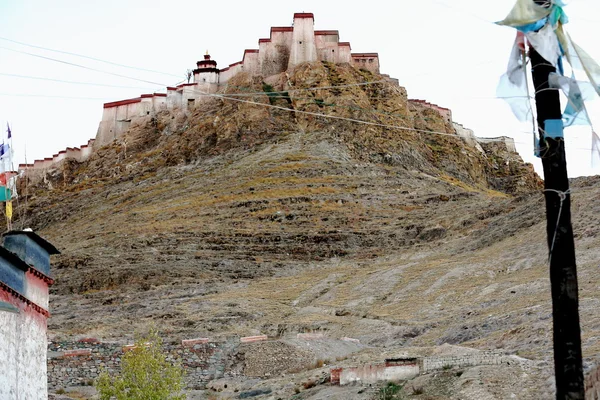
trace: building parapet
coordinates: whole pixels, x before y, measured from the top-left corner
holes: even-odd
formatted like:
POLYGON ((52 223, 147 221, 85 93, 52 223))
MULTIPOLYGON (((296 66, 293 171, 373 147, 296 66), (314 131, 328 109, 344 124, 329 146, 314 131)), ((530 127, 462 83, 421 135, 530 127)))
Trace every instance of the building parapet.
POLYGON ((442 107, 436 104, 427 102, 428 101, 417 99, 408 99, 409 104, 410 104, 428 108, 437 111, 444 119, 446 123, 451 124, 452 122, 452 111, 448 108, 442 107))
POLYGON ((67 159, 74 159, 79 162, 85 161, 90 157, 95 139, 90 139, 87 143, 79 147, 69 147, 64 150, 62 150, 50 157, 42 159, 36 160, 32 163, 23 163, 18 165, 18 171, 23 172, 26 176, 55 167, 61 162, 67 159))

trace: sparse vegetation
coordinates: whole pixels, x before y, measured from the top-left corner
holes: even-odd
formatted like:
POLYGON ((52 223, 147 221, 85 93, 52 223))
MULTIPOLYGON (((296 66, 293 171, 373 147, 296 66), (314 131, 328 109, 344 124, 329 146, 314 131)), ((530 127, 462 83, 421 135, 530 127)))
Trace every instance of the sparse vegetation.
POLYGON ((413 395, 420 395, 424 393, 424 388, 422 387, 413 387, 412 394, 413 395))
POLYGON ((401 392, 404 386, 405 385, 392 382, 388 382, 384 387, 380 388, 377 399, 380 400, 397 400, 402 399, 401 392))
POLYGON ((187 397, 182 393, 184 370, 178 365, 171 365, 162 351, 162 340, 156 331, 152 330, 147 336, 138 339, 134 348, 125 353, 121 362, 121 374, 112 377, 106 372, 101 373, 95 384, 101 400, 110 400, 114 397, 118 400, 183 400, 187 397))

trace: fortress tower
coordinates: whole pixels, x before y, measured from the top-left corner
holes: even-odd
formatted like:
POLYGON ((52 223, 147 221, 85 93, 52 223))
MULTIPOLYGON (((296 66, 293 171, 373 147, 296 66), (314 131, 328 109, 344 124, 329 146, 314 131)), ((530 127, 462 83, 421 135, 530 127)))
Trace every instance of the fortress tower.
POLYGON ((218 85, 219 81, 219 76, 220 72, 217 68, 217 61, 211 60, 211 56, 207 52, 203 60, 197 62, 197 68, 193 72, 194 78, 194 82, 198 87, 199 90, 212 93, 217 90, 211 90, 212 85, 218 85))
POLYGON ((313 62, 318 60, 314 29, 314 15, 311 13, 295 13, 294 16, 292 42, 290 52, 290 57, 288 67, 290 69, 299 64, 305 62, 313 62))

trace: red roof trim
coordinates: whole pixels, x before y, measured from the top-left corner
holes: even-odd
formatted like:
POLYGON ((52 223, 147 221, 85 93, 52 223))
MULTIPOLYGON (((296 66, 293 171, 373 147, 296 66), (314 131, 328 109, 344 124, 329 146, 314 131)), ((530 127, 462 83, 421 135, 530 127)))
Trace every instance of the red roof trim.
POLYGON ((339 31, 337 30, 315 30, 314 33, 316 35, 339 35, 339 31))
POLYGON ((132 104, 136 103, 141 102, 141 98, 136 98, 118 101, 106 103, 104 104, 104 108, 109 108, 116 107, 124 105, 132 104))
POLYGON ((271 33, 276 32, 293 32, 293 27, 271 27, 270 31, 271 33))
POLYGON ((260 38, 258 42, 259 44, 264 43, 270 43, 271 41, 271 39, 261 38, 261 40, 260 38))
POLYGON ((294 19, 299 18, 310 18, 314 20, 314 17, 313 13, 295 13, 294 15, 294 19))
POLYGON ((338 46, 344 46, 351 47, 350 44, 350 42, 338 42, 338 46))
POLYGON ((367 57, 378 57, 378 53, 352 53, 351 55, 354 59, 354 57, 358 58, 367 57))
POLYGON ((144 98, 152 98, 153 96, 153 94, 143 94, 139 97, 144 98))
POLYGON ((168 90, 176 91, 177 89, 177 87, 167 87, 167 91, 168 90))
POLYGON ((240 61, 229 65, 230 68, 238 65, 242 64, 243 61, 240 61))
POLYGON ((48 276, 31 266, 29 266, 28 272, 32 273, 33 275, 42 280, 49 285, 49 286, 54 284, 54 280, 48 276))
POLYGON ((167 94, 165 93, 154 93, 154 96, 159 97, 167 97, 167 94))
POLYGON ((48 318, 49 316, 50 318, 50 313, 46 310, 41 307, 25 297, 4 283, 0 281, 0 289, 3 289, 31 307, 39 313, 43 315, 48 318))
POLYGON ((231 67, 227 67, 222 69, 221 68, 220 72, 225 72, 229 70, 230 68, 231 67))

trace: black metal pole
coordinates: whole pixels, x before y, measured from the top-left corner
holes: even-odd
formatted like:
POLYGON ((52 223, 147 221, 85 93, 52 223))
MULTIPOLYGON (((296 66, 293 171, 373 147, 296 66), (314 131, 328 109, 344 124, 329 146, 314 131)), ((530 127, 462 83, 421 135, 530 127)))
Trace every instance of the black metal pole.
POLYGON ((578 283, 573 233, 571 223, 569 184, 566 163, 564 139, 559 137, 553 138, 547 134, 545 120, 560 120, 562 115, 558 90, 549 90, 548 78, 551 72, 556 72, 555 68, 531 47, 530 54, 533 83, 536 91, 535 95, 538 127, 540 135, 541 155, 544 173, 547 226, 547 238, 549 250, 551 291, 553 310, 553 334, 556 389, 556 399, 585 399, 578 300, 578 283))

